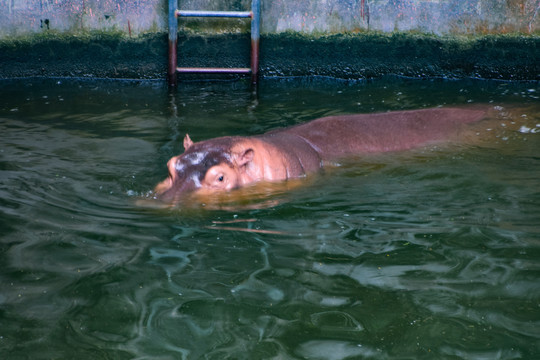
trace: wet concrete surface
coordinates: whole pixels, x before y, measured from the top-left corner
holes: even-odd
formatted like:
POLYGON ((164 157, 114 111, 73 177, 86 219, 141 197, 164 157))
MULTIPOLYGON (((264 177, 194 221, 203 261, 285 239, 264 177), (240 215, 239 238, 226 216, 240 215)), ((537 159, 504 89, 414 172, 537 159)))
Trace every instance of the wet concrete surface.
MULTIPOLYGON (((479 78, 509 80, 540 80, 540 37, 523 35, 490 35, 470 37, 440 36, 411 33, 387 33, 365 32, 318 36, 293 33, 268 34, 261 36, 260 77, 325 76, 355 80, 375 78, 386 75, 413 77, 479 78)), ((14 40, 0 40, 0 78, 29 77, 77 77, 133 79, 165 79, 167 71, 167 35, 163 33, 150 34, 128 39, 120 33, 92 32, 81 35, 43 35, 14 40)), ((179 33, 178 46, 178 66, 212 66, 233 67, 249 65, 249 34, 226 34, 212 35, 179 33)))

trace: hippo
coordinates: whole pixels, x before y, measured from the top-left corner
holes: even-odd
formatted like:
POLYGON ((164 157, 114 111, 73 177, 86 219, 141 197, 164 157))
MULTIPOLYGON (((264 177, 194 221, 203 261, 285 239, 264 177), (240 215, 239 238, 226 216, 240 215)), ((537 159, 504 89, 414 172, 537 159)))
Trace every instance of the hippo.
POLYGON ((194 193, 204 194, 230 190, 263 181, 279 181, 304 177, 341 158, 355 155, 406 150, 436 142, 458 138, 465 124, 479 121, 486 116, 487 108, 431 108, 426 109, 380 113, 328 116, 288 128, 275 130, 257 136, 228 136, 195 142, 186 133, 183 143, 185 150, 183 154, 171 158, 168 162, 169 177, 154 188, 156 197, 165 202, 175 201, 185 194, 194 193))

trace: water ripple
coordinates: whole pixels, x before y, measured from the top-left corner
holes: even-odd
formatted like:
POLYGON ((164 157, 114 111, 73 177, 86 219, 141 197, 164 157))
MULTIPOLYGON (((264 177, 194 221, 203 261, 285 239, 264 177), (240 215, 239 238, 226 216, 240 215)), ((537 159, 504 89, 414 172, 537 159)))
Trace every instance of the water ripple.
POLYGON ((34 85, 32 81, 16 86, 0 84, 0 134, 0 349, 14 358, 255 359, 323 358, 328 359, 514 358, 533 359, 540 355, 539 316, 540 199, 539 184, 540 172, 537 90, 531 84, 385 80, 381 82, 319 86, 315 88, 262 83, 258 101, 240 97, 233 85, 188 85, 176 94, 158 86, 52 82, 47 86, 34 85), (435 106, 443 104, 465 105, 465 101, 493 103, 493 117, 465 135, 471 144, 426 147, 415 151, 360 157, 341 161, 300 183, 265 186, 216 197, 207 203, 193 201, 185 209, 136 206, 165 175, 167 158, 182 151, 181 136, 188 131, 196 139, 233 134, 250 134, 302 122, 323 115, 435 106))

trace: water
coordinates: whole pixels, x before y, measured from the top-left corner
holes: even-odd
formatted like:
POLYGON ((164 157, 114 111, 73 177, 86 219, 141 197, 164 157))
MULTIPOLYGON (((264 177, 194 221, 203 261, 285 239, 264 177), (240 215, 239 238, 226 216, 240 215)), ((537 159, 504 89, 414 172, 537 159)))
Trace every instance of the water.
POLYGON ((372 82, 350 83, 322 79, 264 80, 255 99, 244 83, 187 83, 172 96, 162 83, 67 80, 2 80, 0 89, 0 353, 3 359, 536 359, 540 357, 540 90, 539 84, 478 81, 407 80, 389 78, 372 82), (175 208, 152 207, 152 187, 166 176, 166 160, 182 151, 181 139, 187 130, 194 141, 229 134, 249 135, 327 115, 482 103, 503 107, 495 128, 483 129, 480 143, 436 147, 350 160, 297 184, 267 186, 175 208))

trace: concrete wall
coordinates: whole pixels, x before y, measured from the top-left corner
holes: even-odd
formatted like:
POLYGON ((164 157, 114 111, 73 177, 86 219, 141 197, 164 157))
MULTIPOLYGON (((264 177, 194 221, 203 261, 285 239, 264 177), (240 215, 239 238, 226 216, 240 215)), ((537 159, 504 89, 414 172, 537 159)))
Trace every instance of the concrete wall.
POLYGON ((117 31, 134 35, 147 32, 165 31, 166 27, 166 0, 0 0, 0 38, 54 31, 72 33, 95 30, 102 31, 117 31))
POLYGON ((375 0, 315 1, 303 0, 301 1, 273 1, 266 9, 269 24, 265 24, 265 30, 271 32, 288 30, 308 32, 334 32, 376 30, 385 32, 400 31, 416 31, 437 34, 457 34, 498 33, 516 32, 529 33, 539 30, 538 11, 540 4, 538 0, 375 0))
MULTIPOLYGON (((262 33, 270 34, 290 31, 311 34, 375 31, 387 32, 402 31, 412 31, 439 35, 456 34, 478 35, 511 33, 530 34, 540 34, 540 0, 262 0, 262 33)), ((120 32, 128 36, 136 36, 142 33, 166 32, 167 28, 167 0, 0 0, 0 39, 53 31, 75 33, 82 31, 111 31, 120 32)), ((179 7, 185 9, 238 10, 249 8, 250 0, 179 0, 179 7)), ((208 28, 220 33, 224 30, 236 31, 243 29, 238 20, 232 22, 229 28, 222 23, 208 28)), ((200 23, 192 23, 193 29, 201 29, 200 23)))
MULTIPOLYGON (((540 0, 262 0, 260 76, 310 76, 317 75, 353 79, 377 78, 386 74, 413 77, 466 77, 540 81, 540 0)), ((165 79, 167 68, 167 16, 168 0, 0 0, 0 78, 25 77, 92 77, 154 79, 165 79)), ((180 66, 217 66, 240 67, 249 66, 249 21, 242 19, 231 20, 181 19, 180 23, 178 60, 180 66)), ((179 0, 179 9, 245 10, 250 8, 251 0, 179 0)))

